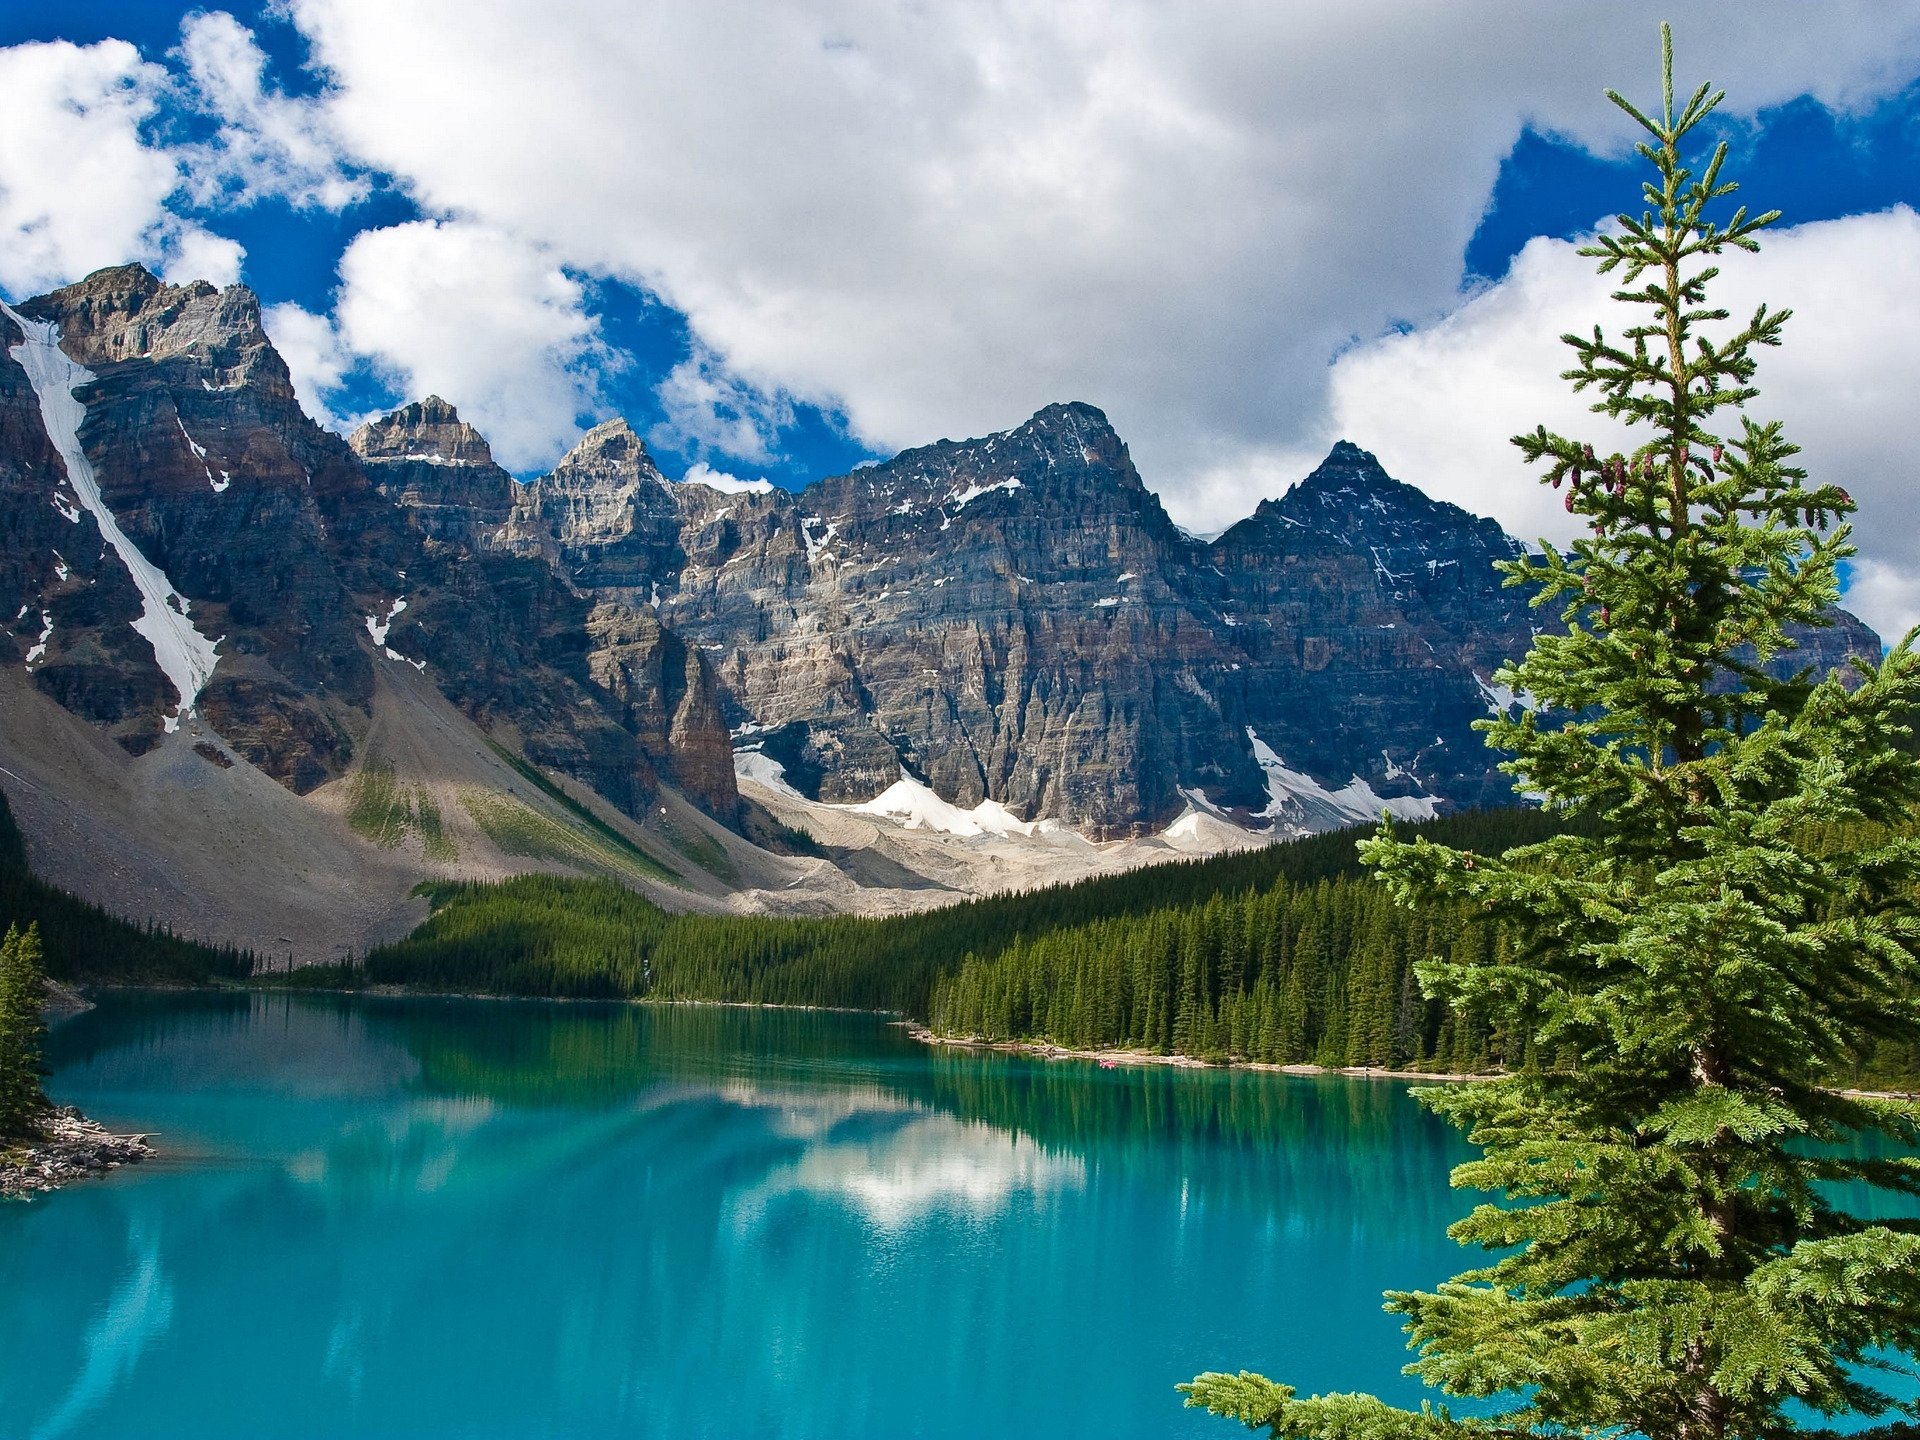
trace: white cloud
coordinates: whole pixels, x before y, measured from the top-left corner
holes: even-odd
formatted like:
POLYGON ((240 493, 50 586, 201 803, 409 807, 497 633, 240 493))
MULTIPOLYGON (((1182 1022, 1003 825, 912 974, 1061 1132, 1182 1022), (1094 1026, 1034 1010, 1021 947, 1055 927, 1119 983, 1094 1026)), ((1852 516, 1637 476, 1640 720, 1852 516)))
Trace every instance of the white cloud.
MULTIPOLYGON (((531 23, 513 0, 289 0, 337 88, 330 108, 355 151, 402 178, 424 204, 543 242, 573 265, 648 285, 687 315, 703 344, 758 391, 844 404, 856 435, 882 447, 1003 429, 1051 399, 1086 398, 1109 411, 1150 481, 1174 500, 1205 479, 1241 505, 1295 477, 1276 470, 1321 418, 1327 360, 1345 344, 1438 316, 1456 304, 1463 255, 1503 158, 1526 123, 1615 150, 1631 137, 1598 91, 1608 83, 1645 95, 1656 65, 1655 5, 1297 5, 1240 0, 1200 8, 1127 0, 905 6, 878 0, 665 0, 638 12, 622 0, 582 0, 531 23)), ((1711 72, 1748 112, 1804 93, 1857 108, 1920 67, 1920 8, 1772 3, 1687 6, 1678 24, 1682 77, 1711 72)))
POLYGON ((223 287, 234 284, 239 280, 246 251, 238 242, 196 227, 182 227, 165 248, 161 260, 161 274, 168 282, 177 284, 204 281, 223 287))
POLYGON ((192 104, 221 121, 214 139, 185 150, 189 188, 196 202, 205 205, 223 201, 246 203, 273 195, 299 208, 318 207, 335 212, 367 196, 366 177, 355 173, 333 138, 324 106, 316 100, 289 97, 266 84, 266 58, 250 31, 225 12, 197 12, 184 20, 179 54, 185 64, 192 104))
POLYGON ((580 417, 596 410, 599 376, 614 363, 585 307, 584 287, 565 273, 551 252, 487 225, 451 220, 413 222, 360 233, 342 257, 335 313, 339 344, 351 355, 367 357, 411 399, 435 392, 452 402, 488 439, 500 464, 522 472, 549 464, 581 434, 580 417))
POLYGON ((180 170, 172 154, 144 143, 140 128, 155 114, 167 81, 164 70, 141 60, 134 46, 113 39, 85 47, 60 42, 0 48, 0 288, 17 299, 75 280, 96 268, 139 260, 172 272, 203 265, 218 280, 235 274, 242 249, 167 211, 166 202, 180 185, 180 170))
POLYGON ((329 403, 329 396, 340 388, 357 360, 329 317, 315 314, 292 302, 268 307, 263 314, 263 323, 274 346, 288 365, 297 398, 310 418, 323 425, 343 432, 352 428, 351 418, 337 414, 329 403))
POLYGON ((704 462, 697 462, 685 472, 681 484, 699 484, 723 493, 768 493, 775 488, 772 483, 763 477, 747 480, 727 472, 716 470, 704 462))
POLYGON ((775 458, 779 430, 793 419, 792 403, 781 394, 762 391, 729 372, 712 349, 696 341, 689 357, 674 366, 656 391, 666 418, 650 432, 650 441, 662 448, 716 453, 751 462, 766 463, 775 458))
MULTIPOLYGON (((1781 420, 1814 478, 1844 485, 1861 507, 1855 523, 1861 559, 1847 603, 1885 635, 1899 635, 1920 618, 1920 530, 1913 523, 1917 465, 1906 424, 1914 375, 1920 374, 1920 216, 1904 208, 1770 232, 1759 255, 1728 255, 1713 300, 1743 319, 1761 302, 1793 310, 1781 348, 1760 352, 1755 420, 1781 420)), ((1333 366, 1328 439, 1343 434, 1375 452, 1389 471, 1440 497, 1495 517, 1523 538, 1565 539, 1571 530, 1559 496, 1537 483, 1506 438, 1538 425, 1612 446, 1620 442, 1559 377, 1572 355, 1557 337, 1602 323, 1615 335, 1631 321, 1627 308, 1606 299, 1616 285, 1570 244, 1537 238, 1524 250, 1507 277, 1434 325, 1351 350, 1333 366)))

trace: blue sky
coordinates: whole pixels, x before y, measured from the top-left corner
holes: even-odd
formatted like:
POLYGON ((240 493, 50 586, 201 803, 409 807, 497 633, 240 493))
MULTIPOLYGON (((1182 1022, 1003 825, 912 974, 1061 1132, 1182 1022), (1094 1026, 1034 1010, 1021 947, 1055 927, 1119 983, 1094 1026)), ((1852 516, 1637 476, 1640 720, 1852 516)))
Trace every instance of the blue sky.
MULTIPOLYGON (((1341 432, 1381 454, 1395 472, 1525 532, 1551 521, 1504 459, 1505 395, 1543 393, 1498 369, 1535 356, 1522 337, 1586 294, 1563 245, 1635 197, 1639 173, 1600 86, 1646 94, 1656 46, 1652 8, 1514 5, 1502 26, 1371 4, 1273 20, 1270 7, 1225 5, 1170 28, 1164 8, 1113 0, 1056 25, 1010 4, 913 10, 869 0, 765 8, 736 0, 631 7, 589 0, 541 23, 505 0, 287 0, 206 11, 136 0, 6 7, 0 39, 26 83, 0 87, 0 188, 0 289, 15 299, 114 258, 250 284, 317 417, 340 425, 435 387, 481 424, 512 469, 537 473, 589 422, 625 413, 675 477, 695 466, 794 486, 906 445, 1006 427, 1054 399, 1106 407, 1177 519, 1210 529, 1291 482, 1341 432), (82 188, 44 157, 99 143, 91 175, 131 179, 82 188)), ((1829 276, 1843 254, 1861 286, 1905 290, 1908 208, 1920 206, 1920 6, 1699 6, 1679 28, 1682 81, 1706 72, 1732 92, 1719 126, 1747 196, 1797 227, 1767 279, 1829 276)), ((1861 475, 1862 536, 1884 626, 1920 612, 1920 555, 1902 541, 1904 414, 1867 395, 1860 411, 1809 406, 1810 450, 1861 475)), ((1898 343, 1867 306, 1814 294, 1807 363, 1898 343)))

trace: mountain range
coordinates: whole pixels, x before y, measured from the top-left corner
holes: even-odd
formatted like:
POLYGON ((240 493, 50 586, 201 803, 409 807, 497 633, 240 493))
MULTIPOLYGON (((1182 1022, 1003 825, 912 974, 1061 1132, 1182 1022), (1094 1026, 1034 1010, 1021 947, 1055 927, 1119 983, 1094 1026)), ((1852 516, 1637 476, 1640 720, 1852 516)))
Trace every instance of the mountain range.
MULTIPOLYGON (((518 482, 449 403, 430 396, 340 437, 308 419, 247 289, 167 284, 130 265, 0 311, 0 776, 43 875, 123 912, 294 960, 360 949, 418 919, 417 880, 545 868, 610 872, 673 905, 716 909, 894 909, 1374 818, 1512 801, 1472 722, 1519 701, 1491 679, 1548 622, 1493 567, 1522 550, 1496 523, 1429 498, 1344 440, 1312 474, 1208 542, 1173 524, 1099 409, 1055 404, 1000 435, 927 445, 800 490, 669 481, 624 419, 593 428, 549 474, 518 482)), ((1794 656, 1823 667, 1880 647, 1870 629, 1841 611, 1794 656)))

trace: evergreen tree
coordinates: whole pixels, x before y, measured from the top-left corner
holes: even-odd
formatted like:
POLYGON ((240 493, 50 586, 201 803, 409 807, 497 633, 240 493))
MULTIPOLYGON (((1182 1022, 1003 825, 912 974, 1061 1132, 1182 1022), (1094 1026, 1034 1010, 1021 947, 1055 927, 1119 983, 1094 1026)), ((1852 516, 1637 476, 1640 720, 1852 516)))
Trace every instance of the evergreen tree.
POLYGON ((1201 1375, 1187 1400, 1284 1437, 1638 1435, 1703 1440, 1799 1433, 1794 1401, 1820 1416, 1919 1414, 1875 1385, 1877 1374, 1920 1347, 1920 1226, 1854 1214, 1842 1196, 1920 1193, 1920 1159, 1866 1157, 1920 1146, 1915 1107, 1841 1093, 1836 1084, 1869 1045, 1910 1046, 1917 1036, 1916 842, 1899 834, 1920 792, 1920 771, 1902 748, 1920 684, 1912 635, 1847 677, 1781 673, 1796 628, 1822 624, 1847 547, 1847 493, 1807 482, 1778 426, 1743 417, 1730 436, 1709 427, 1754 399, 1755 351, 1778 343, 1787 313, 1763 308, 1737 326, 1706 300, 1720 251, 1751 248, 1774 214, 1718 217, 1725 146, 1689 170, 1681 145, 1721 99, 1704 86, 1675 111, 1669 38, 1663 33, 1663 103, 1650 115, 1607 92, 1646 132, 1646 207, 1588 248, 1638 318, 1618 338, 1571 336, 1574 386, 1600 394, 1594 409, 1649 433, 1638 449, 1606 456, 1543 429, 1515 441, 1590 526, 1586 539, 1508 568, 1567 621, 1499 678, 1541 707, 1485 727, 1523 785, 1595 823, 1497 859, 1386 833, 1363 849, 1401 901, 1451 900, 1507 922, 1507 953, 1475 959, 1464 946, 1420 968, 1429 991, 1491 1021, 1528 1063, 1502 1080, 1423 1095, 1485 1152, 1453 1179, 1520 1203, 1480 1206, 1450 1233, 1498 1257, 1431 1292, 1390 1294, 1419 1358, 1410 1371, 1449 1394, 1489 1402, 1485 1416, 1399 1410, 1360 1394, 1307 1398, 1257 1375, 1201 1375))
POLYGON ((40 1085, 44 1070, 40 1053, 45 1031, 41 1010, 43 991, 39 927, 30 925, 25 931, 10 926, 0 944, 0 1137, 29 1135, 50 1105, 40 1085))

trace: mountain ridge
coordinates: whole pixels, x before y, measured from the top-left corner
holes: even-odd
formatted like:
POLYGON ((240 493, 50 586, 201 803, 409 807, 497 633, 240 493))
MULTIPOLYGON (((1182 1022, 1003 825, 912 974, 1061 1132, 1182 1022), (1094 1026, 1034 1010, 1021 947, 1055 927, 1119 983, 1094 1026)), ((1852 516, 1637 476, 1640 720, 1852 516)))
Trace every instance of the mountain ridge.
MULTIPOLYGON (((1537 620, 1491 568, 1521 549, 1495 522, 1429 498, 1344 439, 1313 472, 1208 543, 1176 527, 1102 411, 1084 402, 1052 403, 1009 431, 924 445, 792 492, 669 481, 624 418, 597 424, 547 474, 516 481, 451 403, 430 395, 337 437, 304 415, 250 290, 168 285, 137 267, 115 267, 0 314, 0 658, 12 677, 113 745, 131 768, 114 781, 89 760, 70 803, 130 814, 111 793, 259 795, 192 768, 251 771, 338 820, 399 787, 393 878, 412 875, 623 866, 589 824, 492 754, 561 780, 604 826, 694 887, 669 903, 922 905, 932 892, 1019 881, 1021 868, 1134 863, 1101 846, 1237 845, 1393 810, 1417 814, 1512 800, 1471 724, 1501 703, 1492 670, 1527 647, 1537 620), (82 504, 19 351, 46 325, 67 364, 86 367, 69 447, 98 483, 99 515, 82 504), (143 638, 136 560, 154 573, 215 656, 195 695, 183 695, 143 638), (947 836, 935 855, 924 818, 1000 814, 995 835, 947 836), (831 833, 820 855, 793 854, 799 828, 831 833), (101 525, 125 532, 125 565, 101 525), (508 804, 539 812, 507 826, 508 804)), ((1878 641, 1844 613, 1805 653, 1824 664, 1878 641)), ((73 874, 111 861, 111 843, 66 838, 73 874)), ((59 764, 35 751, 34 783, 60 787, 59 764)), ((52 811, 30 799, 20 806, 30 840, 52 811)))

